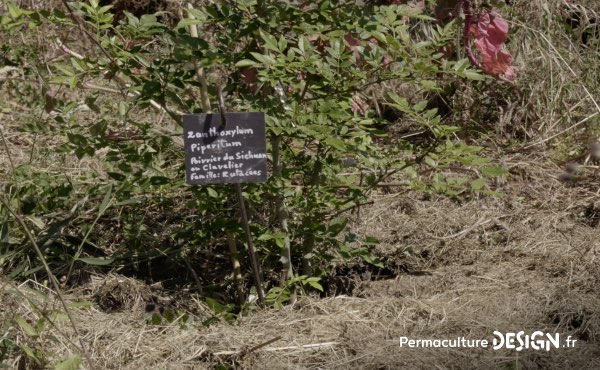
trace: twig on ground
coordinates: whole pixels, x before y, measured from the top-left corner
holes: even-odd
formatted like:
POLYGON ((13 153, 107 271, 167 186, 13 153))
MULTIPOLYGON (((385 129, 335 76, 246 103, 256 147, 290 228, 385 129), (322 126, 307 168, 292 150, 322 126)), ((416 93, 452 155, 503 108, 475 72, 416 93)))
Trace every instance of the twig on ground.
POLYGON ((441 240, 446 240, 455 238, 460 237, 465 235, 474 229, 485 224, 489 223, 493 219, 489 219, 484 221, 484 217, 481 217, 476 223, 469 227, 455 234, 447 236, 442 237, 438 237, 433 235, 427 235, 430 237, 434 239, 441 240))
POLYGON ((277 336, 277 337, 271 339, 267 341, 255 346, 248 349, 244 351, 242 351, 241 356, 242 357, 255 351, 259 350, 259 349, 264 347, 281 339, 283 338, 281 336, 277 336))
MULTIPOLYGON (((284 351, 291 350, 298 350, 305 351, 310 350, 317 351, 323 349, 329 348, 335 346, 339 344, 338 342, 323 342, 325 343, 305 344, 307 345, 292 346, 269 348, 263 349, 263 351, 270 352, 284 351)), ((214 353, 215 356, 231 355, 241 354, 245 352, 243 351, 223 351, 214 353)), ((264 345, 260 345, 260 349, 264 345)))
POLYGON ((484 276, 475 275, 471 275, 471 277, 481 279, 492 281, 497 283, 507 288, 511 288, 509 287, 511 286, 497 279, 492 278, 484 276))

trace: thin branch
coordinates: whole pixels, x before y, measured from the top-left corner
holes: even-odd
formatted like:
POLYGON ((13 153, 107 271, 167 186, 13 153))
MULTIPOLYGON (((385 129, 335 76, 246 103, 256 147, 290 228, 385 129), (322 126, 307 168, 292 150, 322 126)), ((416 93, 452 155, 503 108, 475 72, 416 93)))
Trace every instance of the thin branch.
POLYGON ((239 255, 236 243, 233 232, 227 229, 226 236, 229 250, 230 258, 233 270, 233 275, 236 292, 239 306, 241 306, 245 303, 245 298, 243 286, 243 280, 241 270, 241 265, 239 259, 239 255))
POLYGON ((433 235, 428 234, 428 236, 434 239, 439 240, 447 240, 464 236, 465 235, 476 228, 492 221, 492 219, 489 219, 484 221, 485 217, 481 217, 476 223, 472 225, 457 233, 450 235, 442 237, 440 237, 433 235))
MULTIPOLYGON (((210 112, 210 100, 208 94, 208 86, 204 70, 201 66, 200 68, 195 60, 194 65, 196 70, 196 74, 199 81, 201 85, 200 93, 201 103, 202 108, 205 113, 210 112)), ((189 28, 190 35, 195 38, 199 37, 197 25, 191 24, 189 28)), ((188 19, 196 19, 192 13, 188 11, 188 19)), ((188 3, 187 5, 188 9, 193 9, 192 4, 188 3)))
POLYGON ((84 56, 74 51, 67 46, 58 38, 56 39, 59 46, 63 51, 72 56, 78 59, 83 60, 84 58, 84 56))
MULTIPOLYGON (((283 195, 279 192, 276 197, 275 202, 275 213, 280 225, 281 229, 286 235, 284 239, 284 246, 281 253, 282 255, 283 271, 286 279, 291 279, 293 276, 293 267, 291 259, 291 244, 289 236, 288 214, 285 209, 284 199, 283 195)), ((283 166, 280 153, 281 143, 281 136, 276 135, 272 135, 271 140, 273 164, 273 177, 280 181, 281 181, 281 177, 283 166)), ((291 298, 295 302, 296 296, 295 291, 291 298)))
MULTIPOLYGON (((122 91, 117 90, 112 88, 98 85, 90 83, 83 83, 82 87, 87 89, 100 91, 110 93, 118 94, 122 94, 122 91)), ((136 97, 136 95, 132 93, 127 93, 128 98, 129 97, 136 97)))
POLYGON ((355 205, 342 209, 328 216, 328 218, 332 218, 336 217, 341 214, 361 207, 361 206, 374 204, 374 201, 367 201, 367 202, 355 204, 355 205))

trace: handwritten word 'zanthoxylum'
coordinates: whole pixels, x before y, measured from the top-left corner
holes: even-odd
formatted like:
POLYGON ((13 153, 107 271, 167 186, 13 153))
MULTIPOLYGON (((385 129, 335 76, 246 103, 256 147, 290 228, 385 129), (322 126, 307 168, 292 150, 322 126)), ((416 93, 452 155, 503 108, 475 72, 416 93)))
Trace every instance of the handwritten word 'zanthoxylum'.
POLYGON ((203 132, 187 131, 187 139, 196 139, 214 137, 220 136, 221 137, 229 137, 233 138, 239 135, 251 135, 254 133, 252 129, 246 129, 236 126, 235 129, 218 131, 216 127, 211 127, 207 132, 203 132))

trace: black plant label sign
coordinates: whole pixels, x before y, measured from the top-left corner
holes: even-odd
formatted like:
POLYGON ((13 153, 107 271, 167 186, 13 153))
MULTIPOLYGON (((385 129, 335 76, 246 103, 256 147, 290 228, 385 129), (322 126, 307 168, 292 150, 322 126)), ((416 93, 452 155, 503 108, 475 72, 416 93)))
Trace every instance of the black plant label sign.
POLYGON ((267 181, 267 163, 265 121, 264 112, 247 112, 245 113, 225 113, 225 125, 220 114, 192 114, 183 116, 183 121, 186 171, 186 180, 188 184, 245 183, 257 183, 267 181))

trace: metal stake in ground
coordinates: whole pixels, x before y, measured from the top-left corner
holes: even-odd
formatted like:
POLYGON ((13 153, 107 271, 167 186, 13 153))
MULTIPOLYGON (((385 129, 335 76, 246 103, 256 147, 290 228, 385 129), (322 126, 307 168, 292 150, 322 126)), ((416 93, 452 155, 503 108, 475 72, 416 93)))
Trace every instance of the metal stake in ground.
MULTIPOLYGON (((236 190, 239 202, 243 225, 247 240, 248 250, 258 296, 258 301, 260 305, 264 305, 265 296, 262 284, 262 280, 257 257, 252 240, 252 237, 249 225, 248 217, 243 196, 241 185, 235 182, 234 186, 236 190)), ((219 110, 221 115, 222 125, 226 127, 225 107, 224 100, 221 88, 217 85, 217 92, 219 100, 219 110)))
POLYGON ((239 201, 242 218, 242 221, 247 239, 248 249, 249 253, 255 281, 258 297, 259 304, 263 306, 264 302, 265 296, 262 284, 262 280, 259 268, 258 262, 252 240, 252 236, 251 233, 241 186, 239 183, 234 184, 237 194, 239 201))

